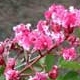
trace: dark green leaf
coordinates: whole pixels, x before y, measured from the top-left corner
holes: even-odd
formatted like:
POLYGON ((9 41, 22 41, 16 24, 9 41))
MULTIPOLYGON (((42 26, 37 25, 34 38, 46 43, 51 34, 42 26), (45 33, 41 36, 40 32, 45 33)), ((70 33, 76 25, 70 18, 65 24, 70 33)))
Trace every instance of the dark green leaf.
POLYGON ((49 71, 52 67, 54 63, 54 56, 50 54, 48 56, 47 54, 45 61, 46 67, 46 71, 49 71))
POLYGON ((0 77, 0 80, 5 80, 5 78, 2 74, 0 77))
POLYGON ((79 74, 78 73, 74 71, 69 71, 71 72, 66 73, 63 78, 62 80, 80 80, 79 74))
POLYGON ((80 63, 73 61, 66 61, 62 59, 61 59, 59 63, 59 67, 62 68, 64 68, 72 70, 80 70, 80 63))
POLYGON ((63 78, 63 76, 59 75, 57 78, 57 80, 62 80, 63 78))
POLYGON ((0 77, 2 75, 4 71, 4 67, 2 65, 0 68, 0 77))

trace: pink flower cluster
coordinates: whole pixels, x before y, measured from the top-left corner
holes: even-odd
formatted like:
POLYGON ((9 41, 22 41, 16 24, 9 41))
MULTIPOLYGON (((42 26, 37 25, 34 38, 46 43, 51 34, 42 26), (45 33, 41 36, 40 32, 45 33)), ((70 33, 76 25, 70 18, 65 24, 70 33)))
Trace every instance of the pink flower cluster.
MULTIPOLYGON (((4 41, 5 42, 0 42, 0 66, 4 67, 4 75, 6 80, 20 80, 21 77, 27 75, 27 74, 23 72, 29 68, 33 71, 34 69, 36 73, 34 77, 32 74, 33 77, 30 76, 29 80, 45 80, 49 79, 56 80, 56 79, 58 75, 58 68, 55 64, 53 67, 49 72, 37 72, 36 67, 35 69, 34 64, 42 58, 45 57, 48 53, 53 54, 51 51, 54 49, 56 50, 53 51, 55 51, 61 48, 62 49, 61 54, 61 55, 63 58, 63 59, 68 61, 75 60, 77 57, 77 53, 75 49, 75 47, 79 46, 80 44, 80 38, 78 37, 74 34, 76 32, 73 32, 75 28, 79 28, 80 24, 80 9, 76 9, 72 6, 69 7, 69 9, 66 9, 64 6, 60 5, 53 4, 53 5, 49 7, 49 8, 44 14, 45 18, 44 20, 40 20, 37 24, 34 30, 31 28, 31 24, 29 23, 25 25, 23 23, 13 27, 13 30, 15 34, 14 38, 9 39, 9 38, 4 41), (29 52, 30 53, 34 53, 35 51, 37 52, 41 52, 39 54, 39 58, 32 59, 33 60, 27 60, 32 58, 33 55, 31 54, 25 55, 25 54, 29 52), (23 69, 19 71, 15 69, 17 59, 22 60, 19 62, 23 63, 18 67, 20 67, 23 69), (17 56, 13 58, 10 58, 10 51, 17 53, 17 56), (67 48, 63 48, 64 42, 66 42, 67 43, 69 47, 67 48), (20 57, 20 53, 26 53, 22 55, 20 57), (26 59, 22 58, 25 56, 26 59), (22 67, 25 66, 24 68, 22 67), (55 49, 56 47, 57 49, 55 49), (19 54, 19 58, 18 56, 19 54)), ((41 65, 43 71, 44 69, 45 71, 45 65, 41 65)), ((60 51, 59 54, 57 52, 56 55, 60 56, 60 51)))
POLYGON ((80 19, 79 14, 80 16, 80 10, 76 9, 73 9, 75 8, 71 6, 71 7, 68 8, 70 9, 66 9, 64 6, 60 5, 57 5, 53 4, 51 7, 48 8, 50 9, 45 12, 45 19, 47 20, 40 20, 37 25, 36 29, 32 30, 30 29, 31 25, 32 24, 26 24, 28 25, 21 24, 14 27, 13 28, 13 29, 15 33, 15 38, 14 40, 21 46, 26 50, 28 50, 33 47, 33 49, 38 50, 50 49, 52 47, 53 43, 57 43, 58 44, 64 41, 66 33, 67 35, 73 32, 74 27, 76 27, 80 25, 80 19))
POLYGON ((42 72, 36 72, 36 75, 33 77, 31 77, 27 80, 47 80, 47 76, 48 77, 46 73, 42 72))
POLYGON ((35 76, 34 77, 30 76, 31 77, 27 80, 47 80, 48 78, 56 80, 55 79, 57 78, 58 74, 58 69, 57 65, 54 65, 52 69, 47 73, 43 72, 36 72, 35 76))
POLYGON ((19 80, 19 72, 18 71, 14 69, 15 63, 15 59, 13 58, 9 58, 6 64, 6 67, 4 73, 6 80, 19 80))
POLYGON ((67 28, 68 27, 73 27, 80 26, 80 15, 79 17, 80 13, 80 10, 76 9, 75 10, 73 6, 68 7, 70 8, 68 9, 67 10, 64 6, 60 5, 57 5, 53 4, 51 7, 48 8, 50 9, 45 12, 45 18, 48 20, 52 21, 52 22, 62 26, 63 27, 67 28))
POLYGON ((28 50, 33 47, 33 49, 38 50, 46 50, 47 48, 47 50, 51 48, 52 47, 54 42, 56 42, 58 44, 64 41, 64 37, 65 39, 63 31, 55 32, 51 29, 50 28, 46 21, 39 21, 39 23, 37 25, 37 29, 32 30, 28 29, 26 25, 22 24, 18 25, 12 29, 15 31, 15 39, 14 37, 15 42, 16 42, 26 50, 28 50))
MULTIPOLYGON (((20 24, 16 26, 13 27, 13 31, 15 32, 15 35, 13 39, 7 39, 3 42, 0 42, 0 66, 4 66, 5 68, 4 73, 4 77, 5 75, 6 80, 20 80, 21 75, 22 76, 23 76, 27 75, 22 73, 30 67, 31 70, 35 70, 33 66, 37 61, 44 57, 49 53, 52 54, 51 50, 57 48, 57 50, 61 48, 62 48, 64 44, 61 44, 65 42, 69 43, 69 48, 63 48, 61 52, 61 57, 62 55, 63 59, 68 61, 75 60, 77 56, 77 54, 75 48, 76 47, 79 45, 80 45, 80 40, 73 32, 75 28, 79 28, 80 24, 80 10, 78 9, 76 9, 72 6, 69 7, 69 9, 67 9, 63 6, 61 5, 57 5, 53 4, 45 13, 45 20, 40 20, 37 24, 37 25, 35 29, 31 29, 31 24, 29 23, 25 25, 26 24, 20 24), (30 60, 27 59, 31 59, 32 55, 33 54, 29 54, 26 56, 25 54, 23 55, 27 58, 25 59, 24 60, 22 54, 21 57, 19 56, 21 58, 10 58, 10 51, 15 51, 17 54, 17 56, 21 54, 19 53, 33 53, 36 51, 40 52, 39 55, 40 55, 38 59, 36 58, 30 61, 30 60), (25 63, 27 64, 20 72, 17 70, 15 68, 16 61, 17 59, 21 59, 21 63, 25 63), (58 47, 59 45, 59 48, 58 47)), ((40 72, 35 71, 36 73, 34 77, 30 77, 30 79, 28 80, 47 80, 48 78, 56 80, 56 79, 58 75, 58 68, 55 64, 53 67, 48 73, 40 72)), ((25 65, 23 64, 19 66, 21 67, 25 65)), ((60 56, 60 53, 56 55, 60 56)), ((43 65, 41 65, 42 67, 43 69, 43 65)), ((45 69, 45 66, 44 67, 45 69)))
POLYGON ((72 48, 66 48, 62 50, 62 55, 64 59, 70 61, 70 60, 74 60, 77 56, 77 54, 74 47, 70 47, 72 48))
POLYGON ((38 29, 36 29, 32 31, 29 30, 26 25, 22 24, 21 24, 16 27, 14 27, 15 35, 15 41, 19 43, 20 47, 21 45, 25 50, 29 50, 31 47, 35 47, 33 48, 37 50, 49 49, 52 45, 53 43, 51 37, 50 37, 46 35, 41 32, 38 31, 38 29))

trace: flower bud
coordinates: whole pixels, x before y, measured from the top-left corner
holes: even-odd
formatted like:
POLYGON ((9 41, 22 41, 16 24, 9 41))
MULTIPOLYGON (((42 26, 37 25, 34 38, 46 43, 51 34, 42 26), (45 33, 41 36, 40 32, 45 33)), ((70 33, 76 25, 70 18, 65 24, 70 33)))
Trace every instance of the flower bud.
POLYGON ((56 79, 58 75, 58 68, 55 64, 52 69, 52 70, 49 71, 48 76, 52 79, 56 79))

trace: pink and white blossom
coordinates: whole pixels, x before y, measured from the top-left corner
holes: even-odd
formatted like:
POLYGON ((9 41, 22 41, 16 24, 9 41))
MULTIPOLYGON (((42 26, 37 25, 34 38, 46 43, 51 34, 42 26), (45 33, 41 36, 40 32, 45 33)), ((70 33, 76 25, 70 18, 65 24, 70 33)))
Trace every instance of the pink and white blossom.
POLYGON ((7 69, 4 74, 6 79, 7 80, 19 80, 19 72, 15 70, 9 69, 7 69))
POLYGON ((36 75, 33 77, 31 77, 27 80, 47 80, 48 75, 46 73, 42 72, 36 72, 36 75))
POLYGON ((77 56, 77 54, 74 47, 70 47, 72 48, 64 49, 63 48, 62 55, 64 59, 69 61, 74 60, 77 56))

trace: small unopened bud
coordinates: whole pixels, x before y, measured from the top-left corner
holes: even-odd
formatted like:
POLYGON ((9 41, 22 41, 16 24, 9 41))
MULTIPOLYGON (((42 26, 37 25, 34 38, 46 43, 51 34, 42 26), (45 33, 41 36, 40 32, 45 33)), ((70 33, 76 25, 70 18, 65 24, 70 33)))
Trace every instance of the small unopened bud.
POLYGON ((58 68, 55 64, 52 69, 52 70, 49 71, 48 75, 50 78, 55 80, 57 78, 58 74, 58 68))

